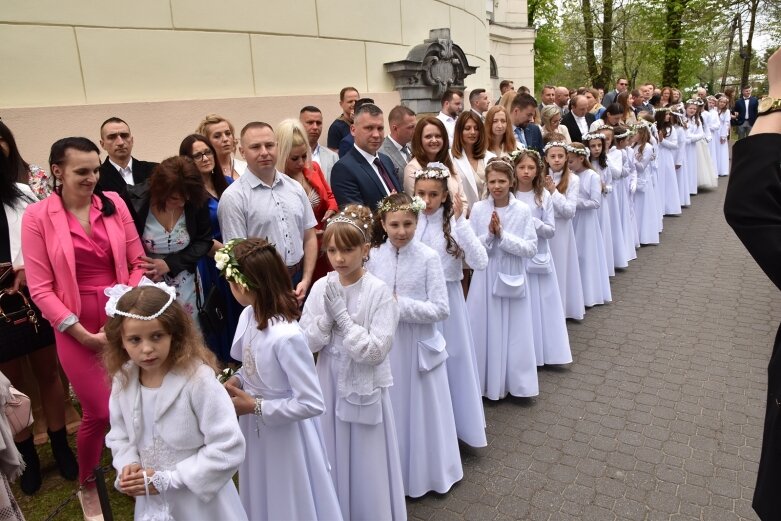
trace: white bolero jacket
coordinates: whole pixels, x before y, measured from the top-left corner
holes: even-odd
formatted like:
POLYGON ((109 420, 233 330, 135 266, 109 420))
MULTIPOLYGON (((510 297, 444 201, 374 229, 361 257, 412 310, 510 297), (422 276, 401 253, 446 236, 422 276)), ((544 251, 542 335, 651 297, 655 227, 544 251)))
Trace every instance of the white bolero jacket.
POLYGON ((177 371, 169 371, 164 378, 156 403, 154 430, 154 453, 149 461, 141 461, 138 445, 142 436, 142 411, 139 367, 129 361, 125 367, 129 378, 123 386, 120 374, 114 377, 109 404, 111 429, 106 436, 106 444, 112 451, 113 465, 119 475, 126 464, 139 463, 163 471, 171 471, 171 482, 180 482, 202 500, 208 502, 219 492, 237 471, 245 456, 245 440, 242 434, 228 393, 218 381, 213 370, 205 364, 200 364, 189 374, 177 371))
MULTIPOLYGON (((446 281, 460 281, 463 277, 463 264, 461 258, 457 258, 447 251, 447 242, 444 235, 443 226, 443 218, 444 210, 441 208, 431 215, 420 214, 416 230, 415 238, 431 248, 439 254, 446 281)), ((487 252, 476 236, 463 212, 458 221, 451 217, 450 224, 450 234, 463 252, 463 259, 470 268, 482 271, 487 266, 488 260, 487 252)))
POLYGON ((366 266, 369 271, 386 283, 396 297, 399 309, 399 321, 417 324, 433 324, 447 318, 450 312, 445 278, 438 253, 414 238, 411 242, 399 249, 393 246, 389 240, 371 251, 370 258, 366 266))
POLYGON ((481 243, 485 245, 489 257, 499 263, 500 270, 508 274, 519 274, 525 272, 525 263, 522 259, 534 257, 537 252, 537 236, 530 208, 510 194, 510 201, 506 211, 500 219, 500 224, 502 229, 500 238, 488 232, 491 216, 495 209, 494 200, 490 197, 475 204, 470 217, 470 222, 481 243))
MULTIPOLYGON (((359 307, 355 316, 351 315, 351 324, 348 330, 342 333, 341 351, 343 355, 337 378, 338 396, 344 397, 354 393, 364 396, 371 394, 375 389, 392 386, 393 382, 388 354, 391 348, 399 317, 398 307, 388 286, 381 280, 370 273, 365 273, 361 280, 359 307)), ((327 276, 316 281, 306 302, 300 322, 310 348, 314 353, 333 344, 333 331, 335 326, 324 305, 325 288, 329 278, 338 277, 337 272, 330 272, 327 276)))

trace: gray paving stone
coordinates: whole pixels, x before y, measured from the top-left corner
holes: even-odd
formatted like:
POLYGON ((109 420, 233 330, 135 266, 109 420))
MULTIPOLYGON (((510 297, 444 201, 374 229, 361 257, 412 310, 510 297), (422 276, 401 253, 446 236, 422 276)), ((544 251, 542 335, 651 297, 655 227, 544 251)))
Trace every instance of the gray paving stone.
POLYGON ((726 179, 716 191, 699 194, 680 218, 666 218, 660 246, 640 248, 637 260, 611 280, 614 302, 588 310, 583 322, 568 322, 574 362, 569 368, 539 370, 541 395, 533 400, 507 400, 485 404, 489 447, 464 455, 464 480, 447 495, 432 494, 407 503, 410 520, 574 520, 757 521, 750 507, 761 443, 766 386, 766 369, 781 307, 781 296, 755 265, 723 220, 722 209, 726 179))

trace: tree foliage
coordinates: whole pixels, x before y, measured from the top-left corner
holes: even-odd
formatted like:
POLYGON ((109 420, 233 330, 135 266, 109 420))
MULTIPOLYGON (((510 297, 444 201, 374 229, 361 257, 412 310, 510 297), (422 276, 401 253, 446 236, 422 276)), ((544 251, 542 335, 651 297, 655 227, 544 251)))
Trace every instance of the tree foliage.
POLYGON ((753 75, 759 61, 751 44, 759 35, 781 43, 781 0, 725 0, 696 0, 564 0, 557 11, 553 0, 532 0, 529 4, 529 23, 538 30, 535 45, 535 88, 548 83, 572 86, 590 85, 611 87, 617 75, 626 76, 632 86, 647 82, 687 88, 694 84, 708 84, 713 92, 719 88, 727 59, 731 24, 736 12, 740 18, 742 33, 735 36, 730 71, 738 67, 738 77, 753 75), (742 51, 749 59, 745 61, 739 57, 741 34, 743 44, 742 51), (756 14, 752 31, 751 12, 756 14))

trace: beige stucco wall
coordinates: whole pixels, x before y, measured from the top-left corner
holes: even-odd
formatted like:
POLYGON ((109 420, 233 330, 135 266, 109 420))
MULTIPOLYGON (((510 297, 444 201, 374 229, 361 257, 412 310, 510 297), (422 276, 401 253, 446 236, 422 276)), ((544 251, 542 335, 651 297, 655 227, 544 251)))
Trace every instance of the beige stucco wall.
MULTIPOLYGON (((517 49, 517 34, 499 48, 493 38, 494 27, 486 20, 486 0, 221 0, 135 0, 129 2, 82 0, 2 0, 0 7, 0 58, 5 70, 0 79, 0 114, 16 135, 25 158, 44 165, 49 145, 60 136, 79 134, 98 140, 98 124, 114 114, 128 121, 136 137, 136 156, 146 159, 159 159, 175 153, 179 142, 206 112, 218 112, 230 118, 239 127, 249 120, 260 119, 274 124, 285 117, 297 116, 301 105, 316 104, 323 110, 327 125, 339 112, 337 92, 347 84, 376 99, 387 110, 399 101, 390 76, 384 71, 383 62, 404 59, 410 48, 426 39, 433 28, 450 27, 452 37, 479 71, 466 79, 467 88, 496 89, 489 76, 489 54, 495 51, 501 77, 515 80, 516 86, 526 82, 531 68, 527 48, 522 56, 512 56, 517 49)), ((496 0, 502 19, 525 19, 526 0, 496 0)))

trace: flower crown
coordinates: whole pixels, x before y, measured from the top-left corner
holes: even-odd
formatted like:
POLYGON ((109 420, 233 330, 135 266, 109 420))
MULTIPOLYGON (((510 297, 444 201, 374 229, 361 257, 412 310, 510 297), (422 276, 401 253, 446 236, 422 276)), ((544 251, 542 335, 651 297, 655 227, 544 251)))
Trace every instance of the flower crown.
POLYGON ((605 140, 606 138, 605 134, 596 132, 592 133, 588 133, 583 135, 582 137, 582 141, 584 142, 589 141, 595 139, 601 139, 605 140))
POLYGON ((448 179, 451 175, 449 169, 443 164, 439 162, 431 162, 427 164, 426 168, 415 171, 414 175, 415 179, 448 179))
POLYGON ((589 157, 590 153, 589 149, 576 147, 569 145, 565 147, 567 152, 571 153, 585 157, 589 157))
POLYGON ((616 140, 628 138, 634 134, 632 130, 630 128, 626 128, 628 129, 624 132, 620 134, 616 134, 614 137, 616 140))
POLYGON ((541 155, 536 150, 528 148, 524 149, 517 149, 510 152, 509 156, 513 163, 514 163, 521 154, 525 155, 530 156, 537 162, 538 166, 543 167, 543 161, 541 155))
POLYGON ((663 113, 671 110, 669 107, 659 107, 655 109, 655 113, 659 112, 663 113))
MULTIPOLYGON (((370 225, 369 223, 360 222, 357 214, 353 212, 347 213, 345 211, 341 211, 340 213, 328 219, 327 222, 326 228, 334 224, 341 223, 345 223, 354 227, 360 231, 364 238, 364 242, 369 242, 368 235, 367 235, 370 225)), ((373 224, 373 217, 369 219, 373 224)), ((362 205, 358 205, 358 208, 362 208, 362 205)))
POLYGON ((613 131, 615 127, 603 123, 598 125, 593 129, 593 132, 598 132, 602 130, 608 130, 613 131))
POLYGON ((386 198, 378 206, 378 211, 383 214, 400 211, 409 211, 418 214, 426 208, 426 203, 418 196, 414 196, 411 203, 395 204, 386 198))
POLYGON ((543 150, 543 154, 548 153, 546 152, 552 148, 557 147, 559 147, 564 148, 566 151, 567 147, 567 143, 559 141, 551 141, 544 146, 543 150))
POLYGON ((703 106, 704 104, 704 102, 700 99, 693 98, 688 100, 687 99, 686 105, 688 105, 692 104, 698 106, 703 106))
POLYGON ((233 251, 237 244, 245 240, 242 238, 236 238, 229 241, 221 248, 217 250, 214 257, 217 268, 222 276, 229 282, 233 282, 246 289, 253 287, 252 283, 249 282, 245 275, 241 273, 238 262, 233 251))
POLYGON ((642 128, 646 128, 650 129, 652 124, 647 121, 643 120, 639 120, 634 124, 632 128, 633 132, 635 132, 638 130, 642 128))
POLYGON ((109 298, 105 306, 106 315, 110 317, 121 316, 139 320, 150 321, 158 318, 173 302, 176 298, 176 289, 163 282, 156 283, 144 276, 139 283, 137 287, 152 286, 157 288, 168 294, 169 298, 167 302, 156 312, 148 316, 143 316, 118 309, 117 306, 119 299, 134 288, 120 283, 112 287, 104 289, 104 294, 109 298))

